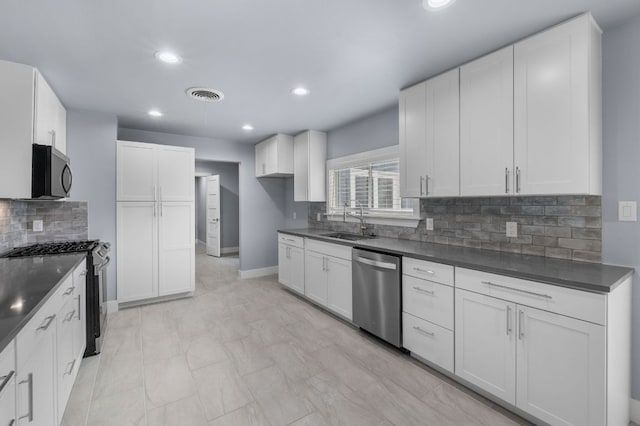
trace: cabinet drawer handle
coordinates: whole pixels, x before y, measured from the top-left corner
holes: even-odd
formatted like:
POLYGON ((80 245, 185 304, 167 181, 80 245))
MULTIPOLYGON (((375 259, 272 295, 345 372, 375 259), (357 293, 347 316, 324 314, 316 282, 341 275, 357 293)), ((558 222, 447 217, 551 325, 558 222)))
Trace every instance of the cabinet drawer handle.
POLYGON ((29 423, 33 421, 33 374, 29 372, 27 380, 20 381, 19 384, 28 384, 28 413, 18 418, 20 419, 27 419, 29 423))
POLYGON ((70 365, 70 366, 68 370, 69 371, 65 371, 64 375, 71 375, 71 374, 73 371, 76 361, 75 359, 71 362, 67 364, 70 365))
POLYGON ((75 286, 71 286, 73 287, 69 287, 63 294, 64 296, 72 294, 75 289, 75 286))
POLYGON ((76 313, 76 312, 75 308, 74 310, 69 312, 64 319, 63 322, 67 322, 72 320, 76 313))
POLYGON ((420 292, 433 296, 435 296, 435 291, 423 289, 423 288, 416 286, 414 286, 413 289, 420 292))
POLYGON ((0 380, 2 380, 2 382, 0 385, 0 393, 1 393, 11 379, 15 373, 15 372, 13 369, 12 371, 7 374, 7 375, 0 377, 0 380))
POLYGON ((416 267, 413 267, 413 270, 420 273, 425 273, 431 275, 435 275, 435 272, 431 270, 427 270, 416 267))
POLYGON ((427 331, 418 326, 413 326, 413 328, 417 331, 422 333, 431 337, 435 337, 435 333, 427 331))
POLYGON ((551 300, 553 297, 547 294, 538 293, 520 289, 493 283, 489 281, 481 281, 482 284, 492 287, 510 290, 538 297, 540 297, 551 300))
POLYGON ((54 320, 56 315, 52 315, 50 316, 45 318, 42 325, 37 328, 36 331, 39 330, 47 330, 51 324, 53 320, 54 320))

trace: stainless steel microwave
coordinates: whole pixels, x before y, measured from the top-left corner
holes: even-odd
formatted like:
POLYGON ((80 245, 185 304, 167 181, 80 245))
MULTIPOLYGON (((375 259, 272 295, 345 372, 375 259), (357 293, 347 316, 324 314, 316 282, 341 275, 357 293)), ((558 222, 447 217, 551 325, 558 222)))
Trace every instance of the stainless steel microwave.
POLYGON ((69 162, 69 158, 61 152, 51 146, 43 145, 33 144, 32 155, 32 198, 37 199, 52 199, 65 198, 69 196, 72 184, 72 174, 69 162))

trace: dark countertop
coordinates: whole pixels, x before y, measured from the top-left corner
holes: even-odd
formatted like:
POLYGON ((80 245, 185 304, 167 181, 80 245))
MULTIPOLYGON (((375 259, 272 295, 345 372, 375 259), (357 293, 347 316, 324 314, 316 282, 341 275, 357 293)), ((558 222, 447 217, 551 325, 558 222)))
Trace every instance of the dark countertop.
POLYGON ((292 229, 278 231, 282 233, 316 239, 334 243, 406 256, 492 273, 586 291, 598 293, 609 293, 624 279, 633 273, 634 269, 626 267, 564 260, 455 246, 399 239, 379 237, 372 239, 353 241, 348 241, 322 236, 332 231, 311 229, 292 229))
POLYGON ((41 257, 5 258, 0 258, 0 352, 5 348, 34 315, 56 291, 59 286, 85 258, 86 254, 75 254, 54 255, 41 257), (21 308, 11 308, 19 301, 23 302, 21 308))

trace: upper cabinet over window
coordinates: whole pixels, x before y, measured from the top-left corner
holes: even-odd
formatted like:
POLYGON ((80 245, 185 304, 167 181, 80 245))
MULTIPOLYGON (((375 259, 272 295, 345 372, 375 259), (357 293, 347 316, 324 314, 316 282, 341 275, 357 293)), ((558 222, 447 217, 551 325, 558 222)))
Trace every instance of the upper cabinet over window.
POLYGON ((66 154, 66 110, 39 71, 30 66, 0 60, 0 144, 3 149, 3 154, 0 158, 0 169, 6 179, 0 179, 0 198, 31 198, 31 173, 32 143, 50 145, 66 154))
POLYGON ((600 195, 602 183, 601 88, 601 30, 588 13, 459 67, 460 85, 435 85, 447 75, 457 75, 457 69, 402 91, 399 100, 403 195, 407 197, 584 194, 600 195), (451 100, 460 97, 460 118, 454 114, 451 100), (451 190, 457 169, 460 177, 459 194, 451 190), (460 130, 459 145, 454 136, 458 125, 460 130), (448 176, 442 189, 442 175, 448 176), (458 163, 454 155, 459 146, 458 163))
POLYGON ((255 145, 255 157, 256 177, 288 177, 293 176, 294 171, 293 160, 293 137, 283 134, 277 134, 255 145))

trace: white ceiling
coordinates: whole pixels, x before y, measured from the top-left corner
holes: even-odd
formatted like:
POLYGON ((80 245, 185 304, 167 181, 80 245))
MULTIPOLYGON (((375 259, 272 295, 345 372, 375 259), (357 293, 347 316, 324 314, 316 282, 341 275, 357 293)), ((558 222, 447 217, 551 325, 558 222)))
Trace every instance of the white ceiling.
POLYGON ((604 30, 640 14, 640 0, 460 0, 441 12, 426 12, 421 6, 421 0, 64 0, 3 0, 0 15, 0 58, 38 66, 68 108, 101 111, 116 114, 122 127, 127 127, 225 139, 251 143, 276 132, 294 133, 306 129, 328 130, 396 103, 399 89, 488 52, 589 9, 604 30), (226 99, 218 104, 205 104, 188 99, 184 92, 190 86, 205 86, 223 90, 226 99), (172 48, 184 58, 182 65, 170 66, 157 62, 153 53, 162 48, 172 48), (301 98, 289 94, 296 84, 308 87, 312 94, 301 98), (164 118, 153 119, 145 114, 152 106, 165 112, 164 118), (240 129, 245 122, 256 127, 250 134, 240 129))

